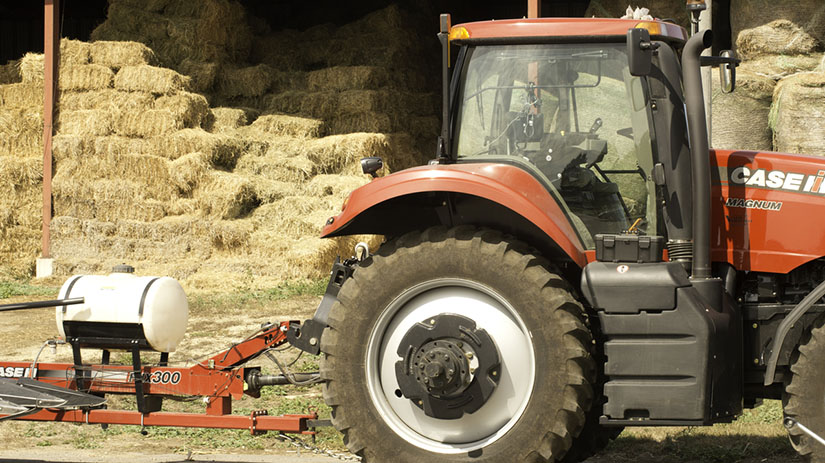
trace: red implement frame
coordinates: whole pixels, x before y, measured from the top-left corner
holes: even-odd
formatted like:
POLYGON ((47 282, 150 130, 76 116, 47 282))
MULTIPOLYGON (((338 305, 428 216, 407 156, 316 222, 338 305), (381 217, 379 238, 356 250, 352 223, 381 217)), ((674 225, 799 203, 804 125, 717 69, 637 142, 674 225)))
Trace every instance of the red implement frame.
MULTIPOLYGON (((142 392, 147 396, 202 396, 206 403, 205 413, 140 412, 102 409, 80 410, 55 410, 45 409, 17 419, 35 421, 52 421, 97 424, 111 424, 232 429, 248 429, 254 434, 269 431, 309 434, 315 434, 307 420, 317 420, 318 414, 267 416, 265 411, 255 411, 250 416, 232 415, 232 399, 239 399, 246 393, 252 395, 256 391, 245 391, 245 376, 248 369, 241 366, 269 349, 285 344, 290 321, 264 328, 260 333, 241 342, 201 363, 189 367, 141 366, 142 392)), ((85 391, 94 394, 135 394, 135 371, 131 365, 84 365, 79 375, 75 364, 61 363, 36 363, 33 376, 30 363, 0 361, 0 377, 32 377, 40 381, 68 389, 77 390, 77 377, 81 376, 85 391)))

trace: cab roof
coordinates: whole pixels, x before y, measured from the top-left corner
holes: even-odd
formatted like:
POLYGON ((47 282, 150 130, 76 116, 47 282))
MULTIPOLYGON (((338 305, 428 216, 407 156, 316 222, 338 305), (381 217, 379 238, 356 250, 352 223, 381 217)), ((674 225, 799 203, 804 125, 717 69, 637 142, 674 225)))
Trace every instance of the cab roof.
POLYGON ((625 37, 629 28, 644 28, 650 32, 651 37, 659 40, 683 42, 688 38, 686 30, 680 26, 660 20, 612 19, 614 18, 539 18, 534 19, 494 20, 457 24, 450 29, 450 40, 457 43, 465 42, 494 42, 512 39, 519 41, 563 40, 567 38, 587 38, 598 41, 606 41, 612 38, 625 37))

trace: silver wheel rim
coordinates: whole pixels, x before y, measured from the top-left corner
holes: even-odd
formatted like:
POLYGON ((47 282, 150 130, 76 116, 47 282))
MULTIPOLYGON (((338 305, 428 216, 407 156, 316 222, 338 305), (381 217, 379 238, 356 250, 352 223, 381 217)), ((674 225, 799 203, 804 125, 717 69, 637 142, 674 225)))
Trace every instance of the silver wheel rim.
POLYGON ((411 444, 429 451, 448 454, 472 451, 492 444, 513 427, 525 410, 530 398, 535 380, 535 356, 529 331, 513 307, 494 290, 483 284, 463 279, 438 279, 424 282, 406 290, 386 307, 371 330, 367 346, 366 366, 367 382, 371 400, 386 424, 397 434, 411 444), (474 320, 479 328, 486 330, 497 345, 502 366, 499 385, 484 405, 477 411, 455 420, 443 420, 430 417, 404 397, 398 397, 395 364, 401 358, 395 353, 402 338, 413 324, 443 313, 451 313, 465 316, 474 320))

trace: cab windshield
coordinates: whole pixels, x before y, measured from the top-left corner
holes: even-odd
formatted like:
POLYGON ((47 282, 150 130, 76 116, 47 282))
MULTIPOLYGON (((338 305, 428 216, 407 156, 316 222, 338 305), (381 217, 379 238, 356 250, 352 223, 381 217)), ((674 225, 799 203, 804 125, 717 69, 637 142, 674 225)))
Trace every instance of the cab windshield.
POLYGON ((586 247, 593 248, 593 236, 598 233, 620 233, 636 223, 634 230, 656 232, 655 187, 647 177, 653 166, 645 85, 642 80, 629 74, 624 44, 544 44, 479 46, 470 48, 462 70, 455 150, 460 161, 512 162, 523 165, 543 180, 566 212, 586 247))

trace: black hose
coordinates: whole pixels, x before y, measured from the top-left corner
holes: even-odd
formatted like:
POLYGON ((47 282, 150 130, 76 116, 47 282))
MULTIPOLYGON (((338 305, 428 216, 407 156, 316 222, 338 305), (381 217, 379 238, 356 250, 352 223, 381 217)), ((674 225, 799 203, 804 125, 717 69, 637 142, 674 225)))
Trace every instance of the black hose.
POLYGON ((78 298, 62 299, 57 300, 29 302, 12 304, 0 305, 0 312, 5 311, 9 311, 29 309, 44 308, 59 306, 83 304, 85 302, 83 297, 78 298))
POLYGON ((682 72, 689 133, 693 186, 693 252, 692 277, 699 279, 711 278, 712 274, 710 254, 711 182, 708 137, 701 74, 701 53, 712 45, 712 31, 706 30, 691 37, 685 45, 682 55, 682 72))

